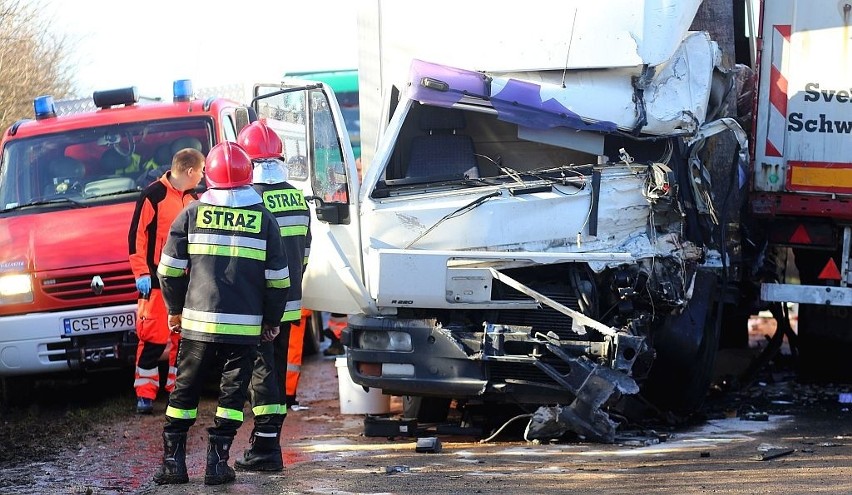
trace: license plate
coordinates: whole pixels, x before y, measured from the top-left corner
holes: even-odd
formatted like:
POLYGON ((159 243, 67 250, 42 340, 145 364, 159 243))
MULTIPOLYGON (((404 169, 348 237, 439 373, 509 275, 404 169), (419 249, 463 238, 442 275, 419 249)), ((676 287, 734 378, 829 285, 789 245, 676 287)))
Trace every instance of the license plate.
POLYGON ((108 314, 94 316, 88 316, 73 318, 65 318, 63 321, 63 331, 65 336, 107 332, 125 330, 134 330, 136 327, 136 315, 134 311, 108 314))

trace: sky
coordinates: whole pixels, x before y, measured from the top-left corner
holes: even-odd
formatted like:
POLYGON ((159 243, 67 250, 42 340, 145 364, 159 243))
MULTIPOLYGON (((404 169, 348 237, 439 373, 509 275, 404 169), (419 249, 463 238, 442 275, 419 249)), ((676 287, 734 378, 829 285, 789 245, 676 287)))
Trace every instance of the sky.
POLYGON ((42 13, 52 19, 51 25, 56 34, 66 36, 73 49, 71 53, 78 96, 90 95, 93 90, 137 86, 142 96, 171 97, 173 80, 191 79, 195 89, 259 82, 276 82, 288 71, 344 69, 357 67, 357 0, 238 0, 225 3, 207 0, 149 0, 134 2, 123 0, 24 0, 43 5, 42 13))

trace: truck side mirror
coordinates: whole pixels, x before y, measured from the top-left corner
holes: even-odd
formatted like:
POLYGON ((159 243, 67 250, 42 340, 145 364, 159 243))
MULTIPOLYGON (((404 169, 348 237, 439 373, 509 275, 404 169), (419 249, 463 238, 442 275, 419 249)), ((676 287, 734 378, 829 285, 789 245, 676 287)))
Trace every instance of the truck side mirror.
POLYGON ((349 205, 344 203, 329 203, 316 196, 305 196, 305 201, 313 201, 317 202, 316 211, 317 218, 321 221, 331 224, 349 224, 349 205))

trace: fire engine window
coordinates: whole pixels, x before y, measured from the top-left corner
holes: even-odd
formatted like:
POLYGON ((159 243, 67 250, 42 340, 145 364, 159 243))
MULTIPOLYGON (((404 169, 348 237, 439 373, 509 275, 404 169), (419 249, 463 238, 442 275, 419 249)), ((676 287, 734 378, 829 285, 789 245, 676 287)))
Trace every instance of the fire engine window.
POLYGON ((115 200, 117 195, 136 193, 171 167, 172 147, 194 147, 206 154, 213 142, 212 121, 204 116, 182 119, 124 124, 74 130, 42 136, 7 141, 3 156, 3 163, 0 169, 0 208, 5 209, 52 200, 51 208, 76 207, 82 202, 87 204, 115 200))

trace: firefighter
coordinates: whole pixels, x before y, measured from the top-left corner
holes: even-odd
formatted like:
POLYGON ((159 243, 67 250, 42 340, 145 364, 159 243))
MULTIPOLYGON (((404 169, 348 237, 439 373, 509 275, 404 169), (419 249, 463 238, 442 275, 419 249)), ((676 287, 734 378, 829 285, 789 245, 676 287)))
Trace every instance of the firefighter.
POLYGON ((173 156, 171 169, 144 189, 136 205, 129 229, 129 258, 139 295, 137 314, 137 332, 138 340, 134 385, 137 397, 136 412, 143 414, 151 413, 160 385, 159 360, 165 352, 168 356, 168 371, 165 386, 166 393, 170 393, 174 389, 176 370, 175 365, 179 335, 168 330, 166 309, 157 278, 150 275, 156 272, 162 248, 173 220, 184 207, 198 198, 194 190, 203 178, 205 156, 196 150, 187 148, 177 151, 173 156))
POLYGON ((298 326, 301 315, 301 296, 302 274, 308 258, 310 242, 310 214, 302 191, 287 182, 288 171, 283 154, 283 144, 276 132, 263 122, 256 121, 241 130, 236 140, 247 152, 253 163, 253 188, 263 197, 264 206, 276 217, 282 241, 289 262, 291 284, 281 325, 281 333, 270 343, 261 343, 255 362, 250 394, 254 421, 250 447, 235 464, 236 468, 254 471, 281 471, 283 467, 280 439, 281 428, 287 412, 285 384, 298 379, 304 336, 290 330, 298 326))
POLYGON ((230 447, 241 424, 257 347, 261 341, 270 341, 278 334, 290 284, 288 265, 275 217, 263 207, 260 195, 251 187, 252 165, 249 157, 240 146, 232 142, 223 142, 211 148, 206 160, 207 192, 180 213, 172 225, 157 271, 168 311, 169 329, 182 334, 178 357, 178 374, 175 388, 170 396, 163 433, 164 453, 162 464, 153 477, 157 484, 187 483, 188 479, 185 456, 187 433, 196 420, 200 395, 207 370, 217 368, 220 381, 218 405, 212 427, 208 428, 208 444, 204 484, 211 485, 229 483, 235 479, 235 472, 228 464, 230 447))

